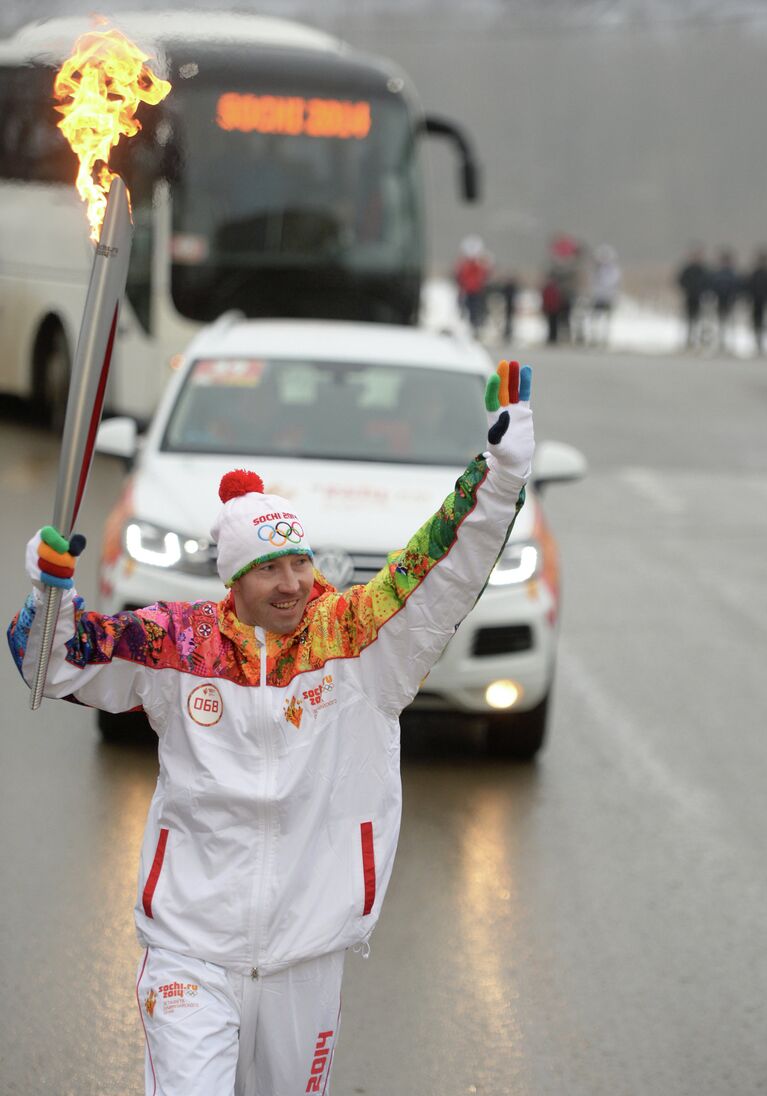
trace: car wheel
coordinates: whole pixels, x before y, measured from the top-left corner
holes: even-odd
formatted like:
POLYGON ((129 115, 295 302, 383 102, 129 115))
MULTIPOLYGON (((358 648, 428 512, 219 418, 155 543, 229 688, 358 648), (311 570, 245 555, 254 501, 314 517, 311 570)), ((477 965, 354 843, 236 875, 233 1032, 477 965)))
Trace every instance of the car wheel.
POLYGON ((140 745, 152 743, 156 743, 156 737, 149 724, 145 714, 140 712, 111 713, 98 710, 97 717, 98 728, 104 742, 119 745, 140 745))
POLYGON ((488 753, 492 756, 527 761, 532 760, 542 747, 546 736, 549 695, 548 693, 540 703, 528 711, 489 716, 487 722, 486 741, 488 753))
POLYGON ((36 350, 34 399, 36 410, 43 424, 59 435, 63 429, 70 381, 71 365, 69 350, 63 330, 58 325, 42 333, 36 350))

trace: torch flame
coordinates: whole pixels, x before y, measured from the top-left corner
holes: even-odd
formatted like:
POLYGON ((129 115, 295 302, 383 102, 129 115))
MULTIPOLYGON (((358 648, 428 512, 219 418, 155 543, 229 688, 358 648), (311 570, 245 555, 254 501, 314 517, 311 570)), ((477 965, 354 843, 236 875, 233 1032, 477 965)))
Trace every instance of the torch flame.
POLYGON ((149 57, 117 29, 87 32, 76 41, 72 56, 66 60, 57 74, 54 84, 54 95, 60 104, 55 109, 63 115, 58 124, 79 160, 76 184, 78 192, 87 205, 91 239, 97 243, 105 211, 108 192, 115 174, 108 169, 109 154, 122 135, 133 137, 142 128, 134 115, 141 101, 155 106, 169 93, 171 84, 157 77, 144 63, 149 57))

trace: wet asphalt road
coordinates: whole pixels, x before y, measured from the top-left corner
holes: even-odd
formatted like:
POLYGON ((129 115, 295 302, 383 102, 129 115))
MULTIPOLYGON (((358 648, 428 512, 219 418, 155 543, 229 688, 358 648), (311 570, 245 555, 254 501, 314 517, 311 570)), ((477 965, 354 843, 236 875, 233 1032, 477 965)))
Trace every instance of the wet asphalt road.
MULTIPOLYGON (((546 501, 564 556, 565 602, 560 660, 549 746, 534 767, 488 762, 478 734, 456 728, 410 727, 404 746, 405 813, 398 861, 370 958, 349 957, 341 1038, 335 1069, 334 1096, 646 1096, 739 1096, 767 1092, 765 915, 767 567, 767 363, 534 351, 537 435, 576 443, 588 456, 592 470, 583 484, 551 489, 546 501)), ((0 919, 0 1093, 30 1096, 132 1096, 141 1092, 142 1039, 132 987, 138 952, 131 919, 139 842, 156 771, 151 749, 109 749, 98 742, 92 713, 60 703, 30 714, 25 691, 8 656, 0 662, 2 701, 2 915, 0 919)), ((0 422, 0 488, 6 561, 0 582, 1 615, 8 619, 24 596, 23 550, 27 537, 49 517, 57 446, 9 409, 0 422)), ((116 464, 98 459, 81 526, 92 539, 78 585, 93 602, 99 525, 121 479, 116 464)))

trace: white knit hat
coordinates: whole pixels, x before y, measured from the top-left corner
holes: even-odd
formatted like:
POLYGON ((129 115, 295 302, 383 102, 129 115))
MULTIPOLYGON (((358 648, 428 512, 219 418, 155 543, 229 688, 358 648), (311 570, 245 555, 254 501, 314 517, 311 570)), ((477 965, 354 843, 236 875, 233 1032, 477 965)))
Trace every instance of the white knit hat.
POLYGON ((241 469, 226 473, 221 479, 219 495, 223 505, 210 534, 218 546, 217 566, 218 574, 228 588, 243 574, 256 564, 289 554, 313 555, 312 551, 306 539, 303 525, 287 500, 277 495, 265 494, 262 479, 255 473, 241 469))

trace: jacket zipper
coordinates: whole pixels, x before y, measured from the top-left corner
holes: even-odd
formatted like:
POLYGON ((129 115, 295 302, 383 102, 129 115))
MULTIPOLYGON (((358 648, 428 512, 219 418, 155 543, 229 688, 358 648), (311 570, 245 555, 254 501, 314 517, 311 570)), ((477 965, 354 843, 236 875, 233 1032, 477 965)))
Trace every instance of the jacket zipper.
POLYGON ((273 822, 268 802, 272 771, 272 747, 266 679, 267 659, 265 631, 257 627, 254 631, 259 644, 260 661, 259 694, 257 708, 260 717, 256 720, 256 734, 263 727, 264 761, 264 775, 259 812, 263 835, 261 864, 254 867, 257 872, 251 888, 251 954, 252 958, 251 979, 259 977, 259 964, 263 950, 263 904, 266 891, 268 870, 270 865, 272 829, 273 822))

